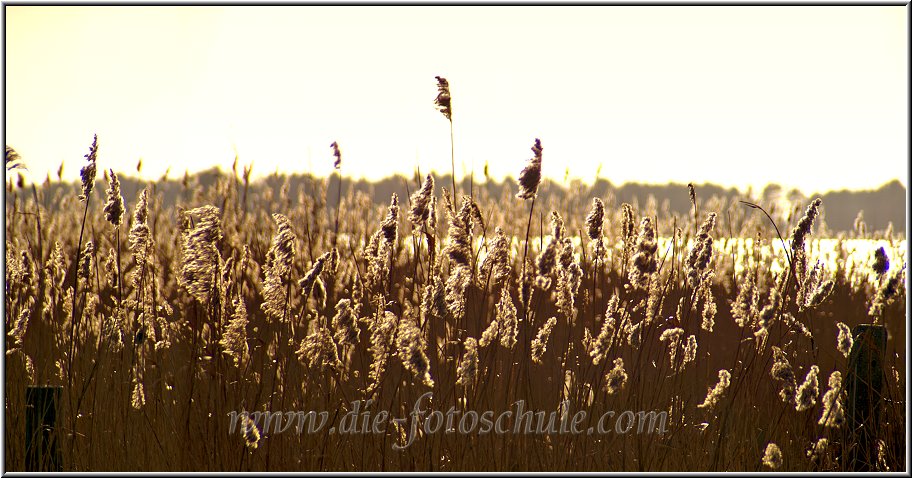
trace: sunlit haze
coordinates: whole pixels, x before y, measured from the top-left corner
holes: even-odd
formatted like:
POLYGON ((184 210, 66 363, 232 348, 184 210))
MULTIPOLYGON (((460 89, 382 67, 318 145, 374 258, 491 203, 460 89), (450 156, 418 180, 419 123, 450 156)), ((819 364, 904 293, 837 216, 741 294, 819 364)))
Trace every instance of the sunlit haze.
POLYGON ((254 176, 280 172, 326 175, 332 171, 331 142, 342 145, 343 175, 376 179, 395 173, 450 172, 450 129, 446 118, 434 109, 437 74, 451 82, 457 177, 474 170, 478 181, 487 161, 491 178, 515 177, 530 154, 534 138, 542 138, 544 174, 561 182, 566 174, 590 183, 598 175, 614 183, 709 182, 742 188, 774 182, 809 193, 835 189, 869 189, 894 179, 908 185, 908 6, 876 7, 59 7, 6 6, 5 141, 20 153, 34 181, 42 181, 64 161, 64 179, 75 179, 95 132, 99 138, 99 166, 132 175, 141 157, 145 177, 159 178, 170 165, 172 177, 217 166, 229 171, 237 152, 241 166, 252 163, 254 176))

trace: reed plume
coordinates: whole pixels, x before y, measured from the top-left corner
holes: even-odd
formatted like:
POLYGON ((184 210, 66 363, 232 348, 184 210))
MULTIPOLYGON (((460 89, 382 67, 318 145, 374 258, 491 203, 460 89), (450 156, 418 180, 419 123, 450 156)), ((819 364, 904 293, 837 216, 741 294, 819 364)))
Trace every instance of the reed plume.
POLYGON ((352 307, 350 299, 344 298, 338 301, 336 305, 336 313, 332 319, 332 327, 335 332, 334 337, 335 341, 341 346, 346 347, 354 347, 360 342, 360 330, 357 324, 355 312, 352 307))
POLYGON ((451 271, 445 285, 445 300, 450 316, 455 320, 461 320, 465 313, 466 309, 465 305, 466 301, 466 291, 471 281, 471 271, 468 266, 457 265, 451 271))
POLYGON ((714 226, 716 217, 716 213, 710 213, 701 226, 692 246, 685 260, 688 282, 692 288, 696 289, 699 285, 702 272, 707 268, 712 256, 712 248, 713 240, 710 234, 714 226))
POLYGON ((500 324, 495 316, 483 332, 477 344, 481 347, 487 347, 488 345, 497 341, 500 331, 500 324))
POLYGON ((719 381, 714 387, 710 388, 703 402, 696 407, 700 408, 705 408, 711 410, 714 408, 726 391, 730 384, 731 375, 728 370, 723 369, 718 372, 719 381))
POLYGON ((559 215, 552 211, 551 219, 552 223, 552 237, 546 246, 540 253, 536 259, 537 274, 536 281, 537 285, 543 289, 549 289, 551 281, 550 277, 555 268, 557 261, 558 248, 561 242, 559 236, 562 232, 562 220, 559 215))
POLYGON ((21 347, 25 333, 28 328, 30 314, 28 308, 23 308, 14 323, 12 329, 7 333, 11 341, 8 349, 12 350, 21 347))
POLYGON ((695 361, 696 357, 698 344, 695 335, 688 335, 686 343, 684 347, 684 354, 682 362, 679 369, 683 369, 686 364, 690 363, 695 361))
POLYGON ((814 309, 821 305, 832 293, 836 284, 835 280, 829 279, 818 284, 814 289, 810 290, 802 309, 814 309))
POLYGON ((183 260, 179 282, 199 303, 206 304, 213 287, 215 276, 218 270, 220 258, 216 245, 222 238, 222 232, 220 224, 219 209, 211 205, 207 205, 187 211, 187 216, 199 215, 200 219, 194 227, 184 234, 183 241, 183 260))
POLYGON ((256 423, 250 418, 248 413, 244 412, 241 415, 241 431, 245 442, 245 446, 251 451, 256 450, 260 439, 260 432, 256 423))
POLYGON ((550 317, 543 325, 538 332, 535 339, 531 342, 531 360, 535 363, 542 364, 542 358, 547 349, 547 343, 550 336, 551 332, 557 321, 556 317, 550 317))
POLYGON ((655 237, 655 232, 649 217, 644 217, 641 222, 639 237, 636 244, 637 248, 637 253, 632 257, 634 267, 631 270, 629 276, 630 283, 636 288, 645 289, 648 285, 650 277, 657 271, 657 262, 655 256, 658 247, 655 237))
POLYGON ((321 277, 317 277, 314 283, 312 292, 312 296, 316 305, 318 309, 323 309, 326 307, 327 293, 325 283, 321 277))
POLYGON ((576 318, 576 298, 578 290, 581 284, 583 273, 582 269, 578 262, 574 259, 572 241, 568 238, 564 238, 558 275, 558 295, 556 304, 563 314, 573 323, 576 318))
POLYGON ((435 100, 435 104, 438 110, 450 121, 452 121, 452 114, 451 97, 448 80, 440 76, 435 76, 438 84, 438 94, 435 100))
POLYGON ((884 308, 892 302, 900 290, 900 285, 902 281, 902 268, 891 274, 888 279, 885 275, 881 279, 880 284, 875 293, 874 298, 868 311, 869 316, 874 317, 874 324, 879 324, 882 319, 884 308))
POLYGON ((427 344, 419 329, 414 322, 407 318, 400 321, 396 337, 396 345, 398 352, 398 356, 405 369, 412 373, 417 382, 429 387, 434 387, 434 382, 430 375, 430 366, 426 352, 427 344))
POLYGON ((283 320, 287 319, 288 286, 291 280, 291 271, 292 263, 296 254, 295 237, 292 226, 288 218, 281 214, 273 214, 272 216, 277 226, 276 232, 273 236, 270 249, 267 255, 267 261, 264 266, 263 301, 261 308, 270 318, 283 320))
POLYGON ((761 339, 761 343, 765 343, 765 338, 767 337, 769 328, 775 316, 775 314, 779 306, 781 298, 777 289, 771 287, 770 294, 769 303, 761 310, 757 316, 757 329, 754 333, 755 337, 761 339))
POLYGON ((317 326, 314 330, 303 339, 296 353, 299 359, 310 367, 319 370, 332 370, 338 372, 342 371, 343 365, 339 356, 337 346, 333 340, 332 335, 329 329, 323 326, 317 326))
POLYGON ((614 295, 609 301, 602 326, 599 335, 592 340, 589 347, 589 354, 592 358, 593 364, 597 365, 603 360, 613 338, 616 330, 616 315, 618 312, 618 306, 619 300, 617 295, 614 295))
POLYGON ((715 322, 714 320, 717 313, 717 307, 712 290, 712 283, 714 276, 713 270, 709 270, 704 273, 701 282, 701 287, 704 303, 702 313, 702 319, 701 328, 712 333, 715 322))
POLYGON ((468 337, 465 342, 465 351, 461 360, 457 368, 457 377, 456 384, 460 386, 466 387, 473 383, 476 379, 478 374, 478 343, 475 338, 468 337))
POLYGON ((446 293, 443 281, 440 277, 434 275, 425 286, 422 297, 421 308, 421 312, 423 319, 423 324, 427 324, 432 320, 442 321, 446 318, 448 311, 446 299, 446 293))
POLYGON ((143 383, 140 378, 134 377, 133 382, 133 390, 131 398, 131 404, 134 409, 138 410, 144 407, 146 401, 143 383))
POLYGON ((519 191, 515 197, 522 199, 530 199, 536 196, 541 179, 542 151, 541 141, 537 137, 532 148, 533 156, 521 172, 518 179, 519 191))
POLYGON ((97 135, 94 135, 92 144, 90 147, 90 151, 84 156, 88 163, 80 170, 80 174, 82 183, 82 194, 78 197, 82 201, 86 201, 93 191, 97 170, 96 160, 97 161, 98 148, 97 135))
POLYGON ((468 222, 468 214, 463 211, 468 211, 468 198, 463 198, 463 206, 457 214, 446 195, 443 195, 444 201, 449 223, 447 242, 444 250, 454 267, 469 267, 471 255, 471 226, 468 222))
POLYGON ((674 328, 665 329, 661 334, 659 340, 662 342, 667 342, 667 347, 670 365, 671 367, 675 367, 676 363, 675 363, 678 352, 680 348, 681 337, 683 336, 684 332, 683 328, 676 327, 674 328))
POLYGON ((853 346, 853 337, 850 329, 844 322, 837 322, 838 333, 837 340, 837 350, 847 358, 848 357, 853 346))
MULTIPOLYGON (((133 256, 138 269, 142 269, 146 263, 152 250, 153 241, 147 220, 148 218, 148 194, 146 189, 143 189, 135 206, 133 216, 133 220, 128 237, 128 246, 133 256)), ((135 287, 138 282, 134 282, 135 287)))
POLYGON ((414 229, 418 229, 428 220, 430 211, 429 208, 430 201, 433 196, 434 184, 434 178, 428 173, 421 189, 412 194, 410 198, 411 207, 408 218, 414 229))
POLYGON ((804 214, 794 228, 791 234, 791 247, 793 258, 799 251, 803 252, 806 236, 810 233, 814 222, 819 212, 819 208, 823 201, 819 198, 815 198, 807 208, 804 214))
POLYGON ((818 379, 819 367, 816 365, 812 365, 803 383, 798 389, 796 399, 796 411, 804 411, 809 409, 815 405, 819 391, 818 379))
POLYGON ((782 466, 783 460, 781 451, 778 445, 774 443, 769 443, 766 448, 762 460, 763 464, 773 469, 777 469, 782 466))
POLYGON ((624 368, 623 358, 617 358, 613 362, 614 366, 607 374, 605 378, 605 388, 608 394, 611 395, 617 393, 622 390, 626 383, 628 378, 628 376, 624 368))
POLYGON ((106 190, 107 200, 103 210, 105 214, 106 220, 116 227, 120 226, 123 214, 125 209, 124 202, 121 192, 120 183, 112 168, 110 171, 110 179, 109 188, 106 190))
POLYGON ((387 216, 381 224, 381 228, 382 236, 385 242, 391 249, 395 248, 398 240, 398 220, 399 210, 398 195, 394 192, 391 197, 391 201, 388 209, 387 216))
POLYGON ((812 463, 819 465, 824 457, 829 443, 829 440, 826 438, 821 438, 814 442, 811 446, 807 453, 808 458, 810 459, 812 463))
POLYGON ((890 263, 889 258, 883 246, 882 246, 875 250, 874 255, 874 260, 872 265, 872 269, 879 278, 883 276, 888 272, 890 267, 890 263))
MULTIPOLYGON (((59 241, 55 241, 54 246, 49 256, 45 266, 46 274, 50 279, 51 283, 59 284, 63 284, 63 276, 66 271, 62 247, 59 241)), ((6 264, 10 264, 8 260, 6 264)))
POLYGON ((804 243, 806 236, 810 233, 813 223, 817 216, 822 202, 821 198, 815 198, 808 206, 804 214, 794 228, 791 235, 793 250, 799 249, 804 243))
POLYGON ((330 146, 333 152, 334 161, 333 164, 333 168, 337 170, 341 169, 341 153, 337 142, 332 142, 330 146))
POLYGON ((499 326, 499 336, 501 345, 505 348, 512 349, 517 342, 518 330, 518 325, 517 312, 514 304, 507 287, 501 288, 501 297, 497 304, 496 321, 499 326))
POLYGON ((841 372, 833 371, 828 380, 828 390, 824 395, 822 399, 823 409, 821 417, 817 424, 832 428, 841 427, 845 422, 845 411, 841 400, 842 382, 841 372))
POLYGON ((248 360, 249 352, 246 328, 248 323, 247 312, 243 298, 239 296, 233 299, 232 304, 233 312, 222 337, 219 342, 225 354, 231 358, 235 366, 240 366, 240 364, 248 360))
POLYGON ((499 225, 495 230, 494 238, 488 244, 488 251, 483 261, 480 269, 483 276, 490 276, 491 283, 495 288, 501 286, 509 278, 511 271, 509 252, 509 240, 501 227, 499 225))
POLYGON ((310 295, 314 290, 326 263, 333 256, 331 251, 323 254, 315 261, 310 270, 306 273, 304 277, 298 281, 298 285, 302 289, 302 293, 305 297, 310 295))
POLYGON ((111 248, 104 262, 104 275, 107 286, 116 291, 119 283, 117 265, 117 257, 115 249, 111 248))
POLYGON ((604 205, 601 199, 597 198, 593 198, 593 202, 592 207, 586 218, 587 234, 590 240, 596 241, 601 239, 604 217, 604 205))
POLYGON ((636 237, 636 225, 634 213, 632 206, 627 203, 622 203, 622 222, 621 226, 622 230, 621 233, 625 246, 625 251, 632 251, 635 245, 636 237))
MULTIPOLYGON (((376 392, 380 385, 383 374, 386 369, 391 348, 393 346, 399 321, 392 312, 379 310, 376 317, 366 320, 370 334, 370 351, 372 358, 368 376, 369 383, 365 393, 370 395, 376 392)), ((378 300, 378 304, 382 304, 382 300, 378 300)))
POLYGON ((17 151, 13 148, 6 144, 5 162, 6 166, 6 170, 9 171, 16 169, 26 169, 21 157, 17 151))
POLYGON ((92 241, 87 241, 81 255, 81 260, 79 266, 79 270, 78 277, 85 280, 89 280, 93 255, 96 250, 92 241))
POLYGON ((451 264, 450 275, 446 282, 446 302, 450 315, 457 320, 461 320, 465 312, 465 294, 472 278, 472 232, 474 215, 473 210, 473 201, 467 197, 463 197, 462 206, 457 214, 448 199, 444 196, 450 223, 448 231, 448 243, 445 249, 451 264))
POLYGON ((794 403, 796 395, 796 377, 789 361, 783 350, 776 346, 772 346, 774 362, 771 369, 770 373, 773 379, 784 383, 779 395, 783 402, 788 403, 794 403))
POLYGON ((746 271, 740 281, 739 291, 735 301, 732 303, 731 310, 732 316, 739 327, 745 327, 752 323, 751 303, 755 292, 755 287, 753 275, 750 271, 746 271))

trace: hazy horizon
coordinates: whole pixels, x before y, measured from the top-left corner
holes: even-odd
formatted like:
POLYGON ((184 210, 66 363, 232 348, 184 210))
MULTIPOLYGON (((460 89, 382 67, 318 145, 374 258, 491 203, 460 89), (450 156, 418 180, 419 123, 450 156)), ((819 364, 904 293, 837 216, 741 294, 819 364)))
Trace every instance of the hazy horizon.
MULTIPOLYGON (((750 187, 754 193, 759 193, 768 187, 778 187, 787 192, 797 191, 806 197, 819 193, 876 191, 896 182, 905 190, 909 186, 898 178, 889 179, 877 186, 861 188, 852 188, 838 187, 832 189, 805 191, 797 187, 788 187, 781 183, 773 182, 765 183, 758 188, 753 185, 742 186, 718 183, 710 181, 699 181, 673 180, 661 182, 651 182, 647 180, 635 180, 619 182, 601 175, 594 181, 572 175, 565 180, 561 177, 544 177, 542 181, 563 187, 570 185, 576 180, 589 187, 599 181, 605 181, 613 187, 621 187, 628 185, 655 187, 678 185, 685 187, 689 183, 699 186, 713 186, 725 189, 734 189, 741 193, 746 193, 750 187)), ((159 181, 163 179, 180 182, 186 172, 190 177, 217 171, 223 174, 235 174, 240 179, 243 174, 243 167, 250 165, 238 162, 236 174, 232 172, 232 163, 225 166, 218 164, 196 171, 177 171, 172 168, 167 174, 156 177, 145 173, 137 174, 135 164, 131 170, 114 170, 118 178, 145 181, 159 181)), ((312 173, 307 171, 283 171, 257 172, 255 164, 250 177, 252 183, 266 180, 274 176, 305 177, 333 180, 337 177, 335 171, 329 175, 312 173)), ((25 179, 24 184, 42 185, 49 177, 52 182, 60 181, 55 171, 48 171, 40 178, 29 179, 32 175, 28 169, 7 170, 7 181, 17 180, 16 173, 22 173, 25 179)), ((343 180, 356 182, 363 181, 374 184, 396 178, 415 179, 415 170, 411 174, 393 172, 380 178, 368 178, 342 173, 343 180)), ((450 172, 432 172, 439 187, 450 189, 450 172)), ((509 175, 488 180, 496 184, 515 183, 518 175, 509 175)), ((110 168, 99 158, 99 171, 95 182, 104 183, 104 173, 110 168)), ((482 171, 476 171, 473 184, 482 185, 486 182, 482 171)), ((62 180, 75 186, 80 182, 77 168, 77 177, 71 179, 67 173, 62 180)), ((467 175, 457 180, 461 183, 470 181, 471 175, 467 175)), ((421 173, 424 177, 428 172, 422 170, 421 173)))

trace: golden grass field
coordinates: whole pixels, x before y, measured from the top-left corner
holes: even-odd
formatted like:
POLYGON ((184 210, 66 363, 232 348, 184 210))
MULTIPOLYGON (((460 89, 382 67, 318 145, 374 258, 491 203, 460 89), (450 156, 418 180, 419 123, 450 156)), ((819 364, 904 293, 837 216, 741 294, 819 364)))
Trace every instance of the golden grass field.
POLYGON ((411 197, 392 197, 388 205, 376 206, 366 195, 349 191, 327 198, 328 185, 339 178, 311 179, 295 198, 283 189, 252 188, 248 174, 225 173, 205 189, 186 177, 177 207, 163 207, 156 181, 149 181, 139 197, 122 197, 113 170, 95 188, 95 145, 84 163, 84 180, 49 198, 49 185, 6 185, 5 469, 25 470, 26 386, 62 386, 55 424, 63 471, 785 471, 905 470, 906 239, 886 230, 821 238, 823 203, 803 203, 767 218, 764 210, 691 192, 691 215, 670 214, 653 204, 617 204, 613 197, 592 198, 582 189, 559 203, 539 192, 534 169, 543 152, 538 146, 512 194, 497 198, 416 175, 408 184, 411 197), (668 412, 664 434, 593 434, 437 433, 420 435, 408 448, 397 450, 410 430, 394 426, 375 434, 237 432, 231 430, 231 411, 325 410, 336 423, 356 400, 372 399, 369 410, 407 418, 415 401, 428 391, 425 408, 505 411, 521 400, 530 408, 552 413, 564 403, 590 414, 583 427, 608 410, 668 412), (882 355, 882 397, 868 422, 855 423, 856 401, 844 386, 850 381, 851 329, 864 323, 885 326, 888 336, 882 355))

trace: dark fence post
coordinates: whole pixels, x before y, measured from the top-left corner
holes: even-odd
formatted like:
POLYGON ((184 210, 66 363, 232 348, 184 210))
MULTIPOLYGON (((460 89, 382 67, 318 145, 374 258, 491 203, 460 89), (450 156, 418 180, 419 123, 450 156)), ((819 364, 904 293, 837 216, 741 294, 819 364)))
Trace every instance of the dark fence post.
POLYGON ((62 463, 60 451, 58 434, 56 429, 57 407, 61 394, 62 386, 28 386, 26 392, 26 451, 25 470, 31 472, 62 472, 62 463))
POLYGON ((853 331, 854 342, 848 360, 848 377, 846 385, 847 397, 847 425, 851 428, 848 458, 849 469, 853 471, 871 471, 875 468, 877 456, 876 447, 880 414, 880 406, 883 394, 884 376, 883 364, 886 347, 887 332, 883 325, 857 325, 853 331))

